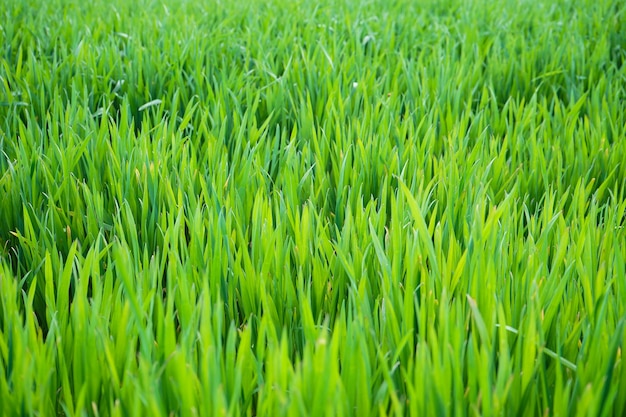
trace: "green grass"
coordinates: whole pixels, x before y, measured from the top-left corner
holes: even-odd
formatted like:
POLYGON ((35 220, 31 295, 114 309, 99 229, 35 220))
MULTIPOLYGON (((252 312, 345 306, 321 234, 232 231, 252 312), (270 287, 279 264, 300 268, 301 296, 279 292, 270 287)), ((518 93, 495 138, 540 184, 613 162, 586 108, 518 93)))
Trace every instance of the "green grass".
POLYGON ((626 366, 622 359, 626 330, 626 4, 617 0, 278 1, 158 0, 13 0, 0 3, 0 415, 187 416, 547 415, 618 416, 626 415, 626 366))

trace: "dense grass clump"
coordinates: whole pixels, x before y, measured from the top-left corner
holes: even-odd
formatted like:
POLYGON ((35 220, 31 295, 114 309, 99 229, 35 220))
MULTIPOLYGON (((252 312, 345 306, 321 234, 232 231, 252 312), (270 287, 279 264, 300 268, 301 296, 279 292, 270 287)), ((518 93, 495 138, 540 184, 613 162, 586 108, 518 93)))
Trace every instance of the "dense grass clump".
POLYGON ((616 416, 626 415, 626 366, 622 360, 626 329, 626 3, 616 0, 279 1, 159 0, 15 0, 0 2, 0 415, 189 416, 545 415, 616 416))

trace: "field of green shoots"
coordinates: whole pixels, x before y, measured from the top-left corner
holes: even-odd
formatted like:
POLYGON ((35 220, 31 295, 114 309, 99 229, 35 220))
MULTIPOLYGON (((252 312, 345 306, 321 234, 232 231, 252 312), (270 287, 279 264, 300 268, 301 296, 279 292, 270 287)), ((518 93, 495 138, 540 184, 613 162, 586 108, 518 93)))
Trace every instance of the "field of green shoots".
POLYGON ((626 416, 626 133, 626 4, 620 0, 89 0, 0 0, 0 416, 626 416))

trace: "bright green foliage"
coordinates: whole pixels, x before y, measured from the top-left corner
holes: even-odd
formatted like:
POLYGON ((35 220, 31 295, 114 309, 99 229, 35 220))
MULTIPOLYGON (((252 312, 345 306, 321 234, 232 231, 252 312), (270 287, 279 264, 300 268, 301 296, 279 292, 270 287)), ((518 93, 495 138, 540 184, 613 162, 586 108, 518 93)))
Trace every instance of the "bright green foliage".
POLYGON ((626 416, 626 366, 623 362, 626 310, 626 3, 618 0, 389 0, 236 0, 4 0, 0 4, 0 415, 189 416, 547 415, 626 416))

